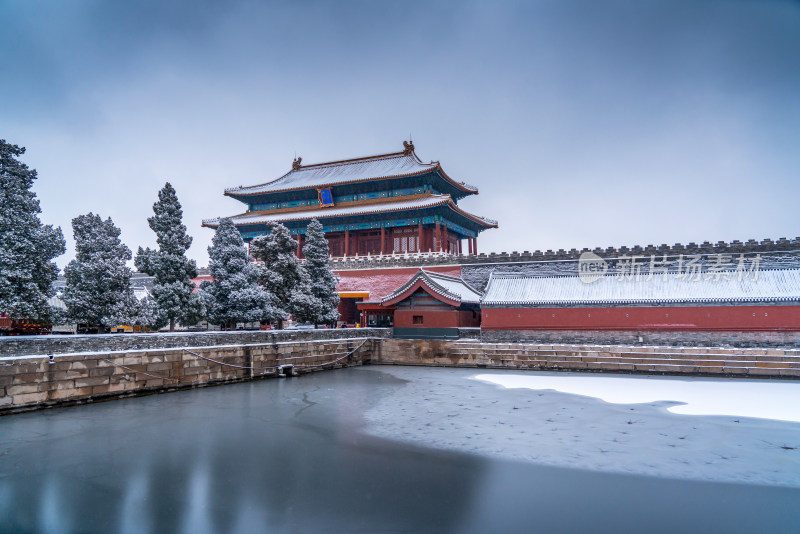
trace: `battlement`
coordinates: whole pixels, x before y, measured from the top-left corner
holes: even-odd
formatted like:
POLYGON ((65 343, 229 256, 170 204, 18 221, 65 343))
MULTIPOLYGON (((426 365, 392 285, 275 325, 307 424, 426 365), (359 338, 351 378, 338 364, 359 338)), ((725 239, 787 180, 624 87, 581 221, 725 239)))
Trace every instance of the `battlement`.
POLYGON ((722 241, 711 243, 707 241, 699 244, 692 242, 685 245, 679 243, 672 245, 663 244, 659 245, 609 247, 605 248, 558 250, 488 253, 481 253, 477 255, 461 255, 442 253, 411 253, 340 258, 331 258, 331 267, 336 270, 341 270, 390 267, 423 267, 427 265, 457 265, 491 263, 540 262, 570 262, 577 261, 583 253, 591 252, 606 259, 637 255, 648 256, 653 255, 675 257, 680 255, 747 254, 770 254, 782 252, 793 255, 800 255, 800 237, 789 239, 783 237, 777 240, 767 239, 760 241, 752 239, 744 242, 736 240, 729 243, 722 241))

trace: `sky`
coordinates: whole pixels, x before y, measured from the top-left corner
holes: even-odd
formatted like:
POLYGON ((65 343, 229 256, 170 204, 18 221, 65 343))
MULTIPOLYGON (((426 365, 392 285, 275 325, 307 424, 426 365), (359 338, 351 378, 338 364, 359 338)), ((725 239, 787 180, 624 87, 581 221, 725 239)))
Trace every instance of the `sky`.
POLYGON ((91 211, 112 219, 122 230, 122 239, 132 250, 156 244, 147 221, 160 188, 168 181, 176 188, 193 243, 188 254, 204 267, 213 231, 200 226, 202 219, 241 213, 245 205, 223 195, 224 188, 268 182, 288 172, 296 154, 307 164, 398 151, 410 136, 422 161, 438 160, 451 178, 478 186, 481 193, 458 202, 465 210, 500 221, 478 239, 480 253, 797 237, 800 229, 800 1, 567 0, 424 2, 141 0, 133 3, 96 0, 0 0, 0 138, 28 149, 22 160, 40 173, 34 188, 41 202, 43 222, 63 228, 68 252, 56 260, 61 268, 74 256, 71 219, 91 211))

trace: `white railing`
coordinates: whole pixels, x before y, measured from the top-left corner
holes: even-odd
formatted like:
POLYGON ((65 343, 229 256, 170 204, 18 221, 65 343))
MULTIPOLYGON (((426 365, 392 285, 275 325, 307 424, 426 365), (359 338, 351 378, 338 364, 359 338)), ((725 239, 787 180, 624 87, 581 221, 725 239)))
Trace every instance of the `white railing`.
POLYGON ((435 252, 401 252, 399 253, 393 252, 389 254, 374 254, 360 255, 342 256, 330 257, 330 262, 366 261, 390 261, 400 259, 425 259, 429 258, 434 259, 465 257, 470 256, 470 254, 464 253, 460 254, 441 251, 435 252))

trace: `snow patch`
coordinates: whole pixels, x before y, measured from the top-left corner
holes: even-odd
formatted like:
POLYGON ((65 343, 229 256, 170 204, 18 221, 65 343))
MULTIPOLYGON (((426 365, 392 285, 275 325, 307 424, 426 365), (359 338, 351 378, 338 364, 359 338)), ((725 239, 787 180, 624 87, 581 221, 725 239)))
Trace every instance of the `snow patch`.
POLYGON ((652 377, 647 378, 567 375, 563 376, 502 373, 504 374, 481 374, 470 378, 510 388, 524 388, 536 390, 553 390, 565 393, 593 397, 615 404, 636 404, 669 401, 681 404, 667 408, 672 413, 690 415, 724 415, 800 422, 800 382, 780 382, 772 380, 747 380, 663 379, 652 377))

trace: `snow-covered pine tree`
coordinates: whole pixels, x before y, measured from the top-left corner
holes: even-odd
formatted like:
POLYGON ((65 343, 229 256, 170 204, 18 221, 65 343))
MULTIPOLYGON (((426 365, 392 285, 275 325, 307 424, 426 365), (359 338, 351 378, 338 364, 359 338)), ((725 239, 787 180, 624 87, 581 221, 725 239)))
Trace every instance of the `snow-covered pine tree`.
POLYGON ((136 325, 155 330, 163 326, 163 316, 160 316, 157 304, 154 298, 149 295, 138 302, 138 311, 134 323, 136 325))
POLYGON ((253 322, 272 319, 273 312, 268 294, 258 285, 259 269, 255 264, 251 263, 240 234, 230 219, 225 218, 221 220, 212 240, 212 244, 208 249, 210 262, 209 266, 214 282, 203 282, 199 292, 205 304, 210 322, 226 327, 235 327, 237 322, 253 322))
POLYGON ((257 237, 250 242, 250 252, 255 259, 262 261, 260 282, 273 299, 273 304, 277 311, 278 328, 283 328, 283 321, 287 318, 288 314, 303 315, 306 308, 310 307, 309 298, 308 277, 296 255, 298 242, 292 238, 287 228, 280 223, 268 222, 269 234, 257 237))
POLYGON ((52 260, 65 252, 65 242, 60 228, 42 224, 38 215, 41 211, 39 203, 31 189, 37 174, 35 170, 20 162, 18 158, 25 153, 25 148, 10 144, 0 138, 0 311, 14 317, 46 322, 53 320, 54 312, 47 301, 53 294, 52 284, 58 273, 58 268, 52 260))
POLYGON ((339 316, 337 309, 340 300, 336 289, 337 281, 335 276, 330 268, 329 261, 330 252, 328 242, 324 235, 322 224, 314 218, 307 227, 306 234, 306 243, 303 248, 303 253, 305 257, 303 268, 308 276, 310 291, 315 300, 308 316, 302 319, 316 324, 335 324, 339 316))
POLYGON ((104 221, 97 215, 91 213, 74 218, 72 223, 76 245, 76 257, 65 268, 66 285, 63 296, 68 315, 75 323, 93 326, 110 327, 119 324, 132 324, 137 314, 137 303, 130 286, 131 269, 126 266, 126 261, 131 259, 131 250, 119 240, 120 231, 109 217, 104 221))
POLYGON ((156 304, 157 326, 164 326, 168 321, 170 331, 174 330, 176 320, 185 325, 191 325, 201 319, 204 311, 201 300, 194 292, 194 285, 190 280, 198 275, 195 261, 186 258, 185 254, 192 242, 192 238, 187 235, 187 228, 182 222, 182 208, 174 188, 168 181, 158 195, 159 199, 153 206, 154 216, 148 219, 148 224, 157 236, 158 250, 139 248, 135 258, 135 265, 138 270, 156 278, 151 291, 156 304))

